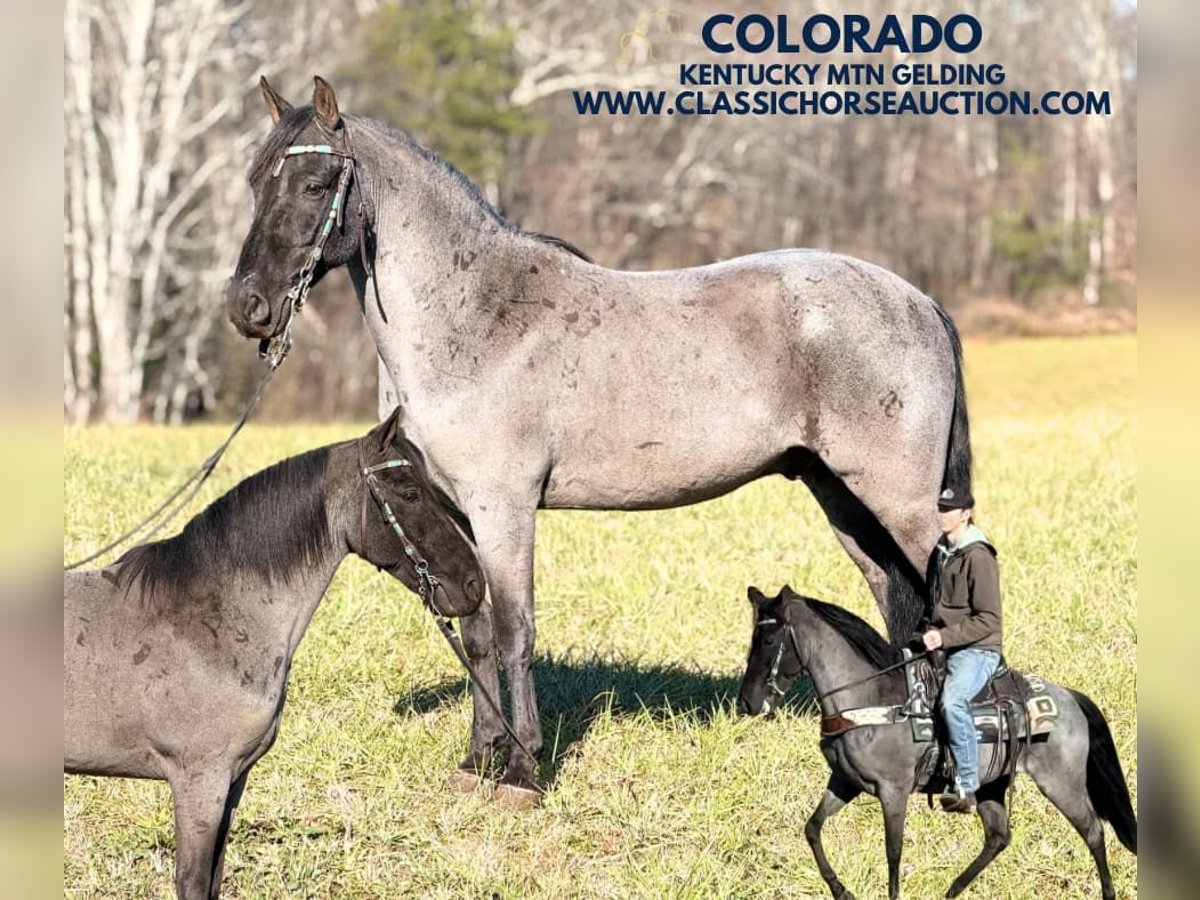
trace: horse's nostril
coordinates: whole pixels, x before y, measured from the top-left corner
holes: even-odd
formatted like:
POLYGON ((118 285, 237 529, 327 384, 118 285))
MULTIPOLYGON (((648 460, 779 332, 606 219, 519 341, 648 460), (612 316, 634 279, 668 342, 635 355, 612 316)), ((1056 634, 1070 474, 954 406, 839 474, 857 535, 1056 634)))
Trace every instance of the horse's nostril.
POLYGON ((482 591, 479 580, 471 575, 464 582, 464 590, 467 597, 472 603, 477 603, 482 601, 482 591))
POLYGON ((260 294, 251 294, 246 306, 246 318, 249 323, 255 325, 262 325, 267 323, 270 318, 270 306, 260 294))

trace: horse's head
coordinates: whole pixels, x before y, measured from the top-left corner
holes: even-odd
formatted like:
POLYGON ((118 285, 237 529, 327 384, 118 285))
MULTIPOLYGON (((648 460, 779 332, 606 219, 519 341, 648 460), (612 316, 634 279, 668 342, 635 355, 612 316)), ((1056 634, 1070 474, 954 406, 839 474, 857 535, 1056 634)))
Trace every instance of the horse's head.
POLYGON ((448 615, 468 615, 475 612, 483 599, 485 580, 472 546, 457 522, 466 520, 433 485, 421 452, 402 432, 398 411, 359 440, 358 478, 363 481, 360 515, 349 527, 350 549, 421 595, 434 611, 448 615))
POLYGON ((769 598, 752 585, 747 593, 754 612, 754 629, 745 673, 740 690, 737 705, 738 712, 743 715, 757 715, 770 712, 792 683, 804 670, 797 653, 794 629, 794 607, 796 596, 790 587, 785 586, 778 596, 769 598))
POLYGON ((328 270, 344 264, 358 254, 361 237, 358 212, 361 201, 350 145, 334 92, 328 83, 316 77, 312 105, 295 109, 272 89, 264 77, 260 84, 273 127, 250 170, 249 181, 254 197, 254 218, 226 293, 227 312, 233 324, 246 337, 264 339, 278 336, 286 328, 292 313, 290 291, 297 288, 310 272, 313 284, 328 270), (321 239, 332 212, 332 228, 321 239))

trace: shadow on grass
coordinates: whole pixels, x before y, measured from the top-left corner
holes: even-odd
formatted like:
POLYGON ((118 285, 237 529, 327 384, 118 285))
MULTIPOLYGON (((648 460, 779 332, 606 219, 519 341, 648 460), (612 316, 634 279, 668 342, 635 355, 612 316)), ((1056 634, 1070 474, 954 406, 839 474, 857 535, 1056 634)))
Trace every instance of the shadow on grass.
MULTIPOLYGON (((595 720, 606 711, 616 719, 644 713, 661 722, 680 716, 691 716, 706 725, 719 713, 732 715, 741 680, 737 678, 712 674, 670 664, 646 663, 636 660, 595 657, 588 658, 537 656, 532 666, 545 745, 538 773, 546 787, 551 787, 574 747, 585 737, 595 720)), ((462 677, 422 686, 395 703, 393 711, 402 716, 423 714, 463 699, 467 678, 465 672, 462 677)), ((807 682, 802 680, 790 690, 783 706, 794 714, 804 714, 812 708, 807 682)), ((507 686, 502 677, 505 710, 508 715, 507 686)))

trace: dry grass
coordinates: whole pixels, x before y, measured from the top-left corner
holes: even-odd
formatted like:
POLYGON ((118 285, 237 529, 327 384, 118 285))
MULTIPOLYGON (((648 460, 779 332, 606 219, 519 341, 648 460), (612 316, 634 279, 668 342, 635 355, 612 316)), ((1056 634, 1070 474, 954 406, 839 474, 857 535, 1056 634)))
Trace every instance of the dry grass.
MULTIPOLYGON (((838 547, 810 496, 797 486, 774 478, 700 507, 643 514, 544 513, 539 521, 537 677, 548 749, 540 773, 552 788, 542 809, 521 815, 444 791, 443 781, 465 748, 469 709, 462 672, 417 603, 356 559, 343 565, 297 656, 280 740, 251 776, 228 853, 225 892, 229 897, 772 897, 825 895, 801 829, 827 778, 812 717, 786 710, 773 721, 739 720, 729 709, 749 639, 748 582, 772 591, 784 582, 879 620, 860 576, 838 547)), ((1108 715, 1131 788, 1136 780, 1136 644, 1135 341, 1128 337, 969 342, 967 360, 980 512, 1002 555, 1008 655, 1013 664, 1090 694, 1108 715)), ((64 889, 72 896, 170 896, 173 841, 168 792, 161 784, 67 777, 64 801, 64 889)), ((219 438, 220 428, 87 430, 67 434, 67 557, 95 545, 143 512, 219 438)), ((1095 897, 1099 885, 1083 842, 1024 778, 1015 792, 1014 843, 972 888, 975 897, 1095 897)), ((906 833, 903 889, 908 897, 939 896, 979 847, 978 822, 931 813, 914 797, 906 833)), ((882 896, 887 882, 881 822, 875 802, 861 798, 826 828, 826 847, 845 884, 861 897, 882 896)), ((250 427, 236 444, 207 497, 275 459, 363 429, 347 426, 250 427)), ((1136 895, 1137 862, 1108 834, 1118 896, 1136 895)))

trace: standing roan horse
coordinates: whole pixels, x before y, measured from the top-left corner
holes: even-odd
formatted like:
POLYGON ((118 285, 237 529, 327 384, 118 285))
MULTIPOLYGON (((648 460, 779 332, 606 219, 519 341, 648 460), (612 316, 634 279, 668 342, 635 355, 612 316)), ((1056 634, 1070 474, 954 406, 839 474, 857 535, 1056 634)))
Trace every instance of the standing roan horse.
POLYGON ((293 654, 338 565, 348 552, 358 554, 422 595, 435 611, 454 616, 475 612, 484 594, 483 577, 472 550, 431 483, 418 450, 398 431, 397 414, 360 440, 329 446, 288 459, 247 479, 202 512, 174 538, 135 547, 109 569, 67 573, 64 577, 64 767, 66 772, 169 780, 174 795, 177 851, 176 888, 180 898, 218 897, 226 839, 250 768, 269 749, 277 734, 293 654))
MULTIPOLYGON (((241 334, 258 339, 280 338, 292 322, 296 290, 346 264, 413 440, 424 450, 435 479, 468 516, 492 600, 464 624, 464 642, 484 682, 497 692, 496 650, 508 674, 516 732, 535 754, 542 744, 531 670, 534 642, 533 569, 535 512, 538 508, 641 509, 675 507, 713 498, 769 473, 802 480, 815 494, 846 551, 863 571, 893 635, 909 634, 921 612, 924 566, 939 533, 933 509, 943 482, 970 485, 970 453, 958 338, 949 319, 931 299, 889 271, 846 256, 799 250, 764 253, 693 269, 639 274, 594 265, 563 242, 521 230, 504 220, 462 175, 405 135, 368 120, 340 114, 332 88, 317 78, 312 107, 294 109, 261 82, 274 127, 249 173, 256 213, 227 293, 228 313, 241 334), (343 220, 323 239, 322 222, 343 220), (488 452, 477 451, 480 433, 488 434, 488 452)), ((461 768, 466 782, 487 769, 504 733, 499 718, 476 697, 471 746, 461 768)), ((501 782, 501 797, 536 790, 533 759, 514 749, 501 782)))
MULTIPOLYGON (((871 675, 899 661, 899 653, 863 621, 842 608, 801 597, 785 586, 777 598, 767 599, 753 586, 748 592, 756 614, 754 635, 738 703, 740 712, 756 715, 762 712, 772 690, 783 693, 800 674, 808 673, 824 717, 833 719, 849 709, 903 703, 905 691, 902 672, 871 675)), ((1058 722, 1045 740, 1018 746, 1017 768, 1030 776, 1044 795, 1063 813, 1085 841, 1096 863, 1105 900, 1115 897, 1106 857, 1102 819, 1109 821, 1122 844, 1136 854, 1136 820, 1112 736, 1102 714, 1088 697, 1046 682, 1046 688, 1060 711, 1058 722)), ((822 823, 863 792, 875 794, 883 808, 890 899, 899 895, 899 870, 907 797, 918 788, 917 774, 927 744, 915 742, 909 722, 858 727, 822 740, 821 750, 832 771, 824 796, 804 828, 822 876, 835 898, 851 898, 827 860, 821 842, 822 823)), ((957 897, 1010 841, 1009 816, 1004 795, 1012 776, 1004 775, 980 786, 977 811, 984 827, 985 845, 975 860, 954 881, 946 896, 957 897)))

